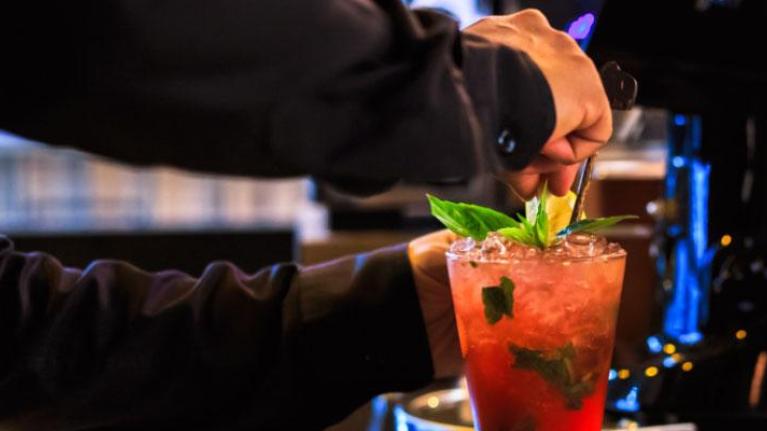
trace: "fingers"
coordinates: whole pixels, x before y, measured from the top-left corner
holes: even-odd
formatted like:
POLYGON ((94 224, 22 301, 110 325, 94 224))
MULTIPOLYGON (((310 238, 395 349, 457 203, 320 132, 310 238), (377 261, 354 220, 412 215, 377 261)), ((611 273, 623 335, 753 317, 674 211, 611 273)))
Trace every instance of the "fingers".
POLYGON ((572 165, 564 166, 557 171, 548 175, 547 178, 549 190, 555 195, 560 196, 564 196, 570 191, 579 171, 581 164, 574 164, 572 165))
POLYGON ((552 193, 558 196, 564 196, 571 189, 580 168, 580 164, 573 164, 565 165, 554 162, 544 157, 538 156, 528 167, 521 171, 508 174, 506 178, 507 182, 520 199, 524 200, 528 200, 534 197, 539 189, 543 180, 547 181, 549 189, 552 193))
POLYGON ((535 195, 541 181, 541 175, 536 173, 530 173, 528 174, 520 173, 509 174, 507 178, 507 182, 512 189, 518 196, 521 200, 531 200, 535 195))
POLYGON ((455 234, 446 229, 422 236, 415 239, 410 242, 408 248, 408 253, 411 259, 411 265, 416 269, 430 273, 435 271, 435 268, 444 268, 445 264, 445 253, 448 249, 450 245, 456 238, 455 234))
POLYGON ((580 162, 593 155, 600 149, 607 144, 612 134, 612 114, 605 99, 605 106, 603 109, 603 113, 594 117, 593 121, 584 123, 584 126, 575 130, 566 136, 573 153, 574 161, 580 162))
POLYGON ((573 147, 566 138, 558 138, 548 142, 541 148, 541 154, 551 160, 561 164, 568 163, 574 163, 577 159, 576 153, 573 147))
POLYGON ((596 141, 574 134, 572 134, 564 138, 555 139, 545 144, 540 153, 553 162, 557 163, 558 168, 562 165, 571 165, 579 163, 593 155, 606 144, 606 141, 596 141))

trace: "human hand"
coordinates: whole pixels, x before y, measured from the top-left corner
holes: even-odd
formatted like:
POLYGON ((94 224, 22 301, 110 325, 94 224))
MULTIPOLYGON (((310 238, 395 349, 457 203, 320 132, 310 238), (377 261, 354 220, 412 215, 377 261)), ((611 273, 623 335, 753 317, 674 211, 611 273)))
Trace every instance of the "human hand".
POLYGON ((409 243, 408 254, 422 311, 432 356, 435 378, 458 376, 462 370, 462 361, 447 270, 445 254, 455 237, 454 233, 443 230, 414 239, 409 243))
POLYGON ((509 173, 506 179, 521 197, 527 199, 533 196, 543 180, 548 181, 549 188, 556 195, 565 195, 575 179, 580 162, 592 155, 606 143, 612 134, 612 116, 608 100, 598 72, 594 64, 570 36, 551 27, 543 14, 537 10, 529 9, 511 15, 487 17, 464 30, 485 38, 495 43, 525 52, 541 70, 549 85, 553 96, 556 113, 556 120, 553 132, 537 157, 523 170, 509 173))

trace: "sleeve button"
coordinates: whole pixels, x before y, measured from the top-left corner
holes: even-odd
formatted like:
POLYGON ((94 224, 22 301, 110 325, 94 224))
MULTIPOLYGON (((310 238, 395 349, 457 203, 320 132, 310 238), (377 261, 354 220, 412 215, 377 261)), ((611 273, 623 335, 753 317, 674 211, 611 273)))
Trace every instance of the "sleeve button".
POLYGON ((502 154, 507 155, 513 153, 516 148, 517 143, 510 131, 508 129, 504 129, 499 135, 497 141, 498 149, 502 154))

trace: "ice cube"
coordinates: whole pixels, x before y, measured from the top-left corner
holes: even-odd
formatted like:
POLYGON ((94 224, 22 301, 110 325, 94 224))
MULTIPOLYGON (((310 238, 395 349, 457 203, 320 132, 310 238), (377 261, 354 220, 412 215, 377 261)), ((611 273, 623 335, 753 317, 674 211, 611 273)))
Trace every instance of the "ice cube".
POLYGON ((590 234, 580 233, 576 233, 567 236, 563 242, 563 246, 567 253, 567 257, 575 258, 592 257, 601 255, 605 250, 607 246, 607 242, 605 238, 590 234))
POLYGON ((482 258, 489 259, 500 257, 504 257, 507 253, 507 248, 508 244, 506 239, 501 235, 494 232, 490 232, 480 246, 480 250, 482 258))
POLYGON ((459 238, 451 244, 450 248, 450 252, 457 254, 466 254, 474 250, 477 246, 476 241, 469 237, 467 238, 459 238))

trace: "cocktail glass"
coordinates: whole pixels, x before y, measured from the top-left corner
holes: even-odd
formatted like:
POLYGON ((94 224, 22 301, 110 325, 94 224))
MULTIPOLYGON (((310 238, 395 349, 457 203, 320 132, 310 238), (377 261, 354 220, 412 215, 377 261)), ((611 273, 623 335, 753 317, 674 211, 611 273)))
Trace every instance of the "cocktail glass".
POLYGON ((609 244, 590 235, 572 235, 561 246, 545 250, 507 244, 490 254, 455 251, 463 247, 452 247, 447 256, 451 288, 476 429, 483 431, 597 431, 602 427, 609 369, 613 350, 615 329, 624 274, 626 254, 617 244, 609 244))

